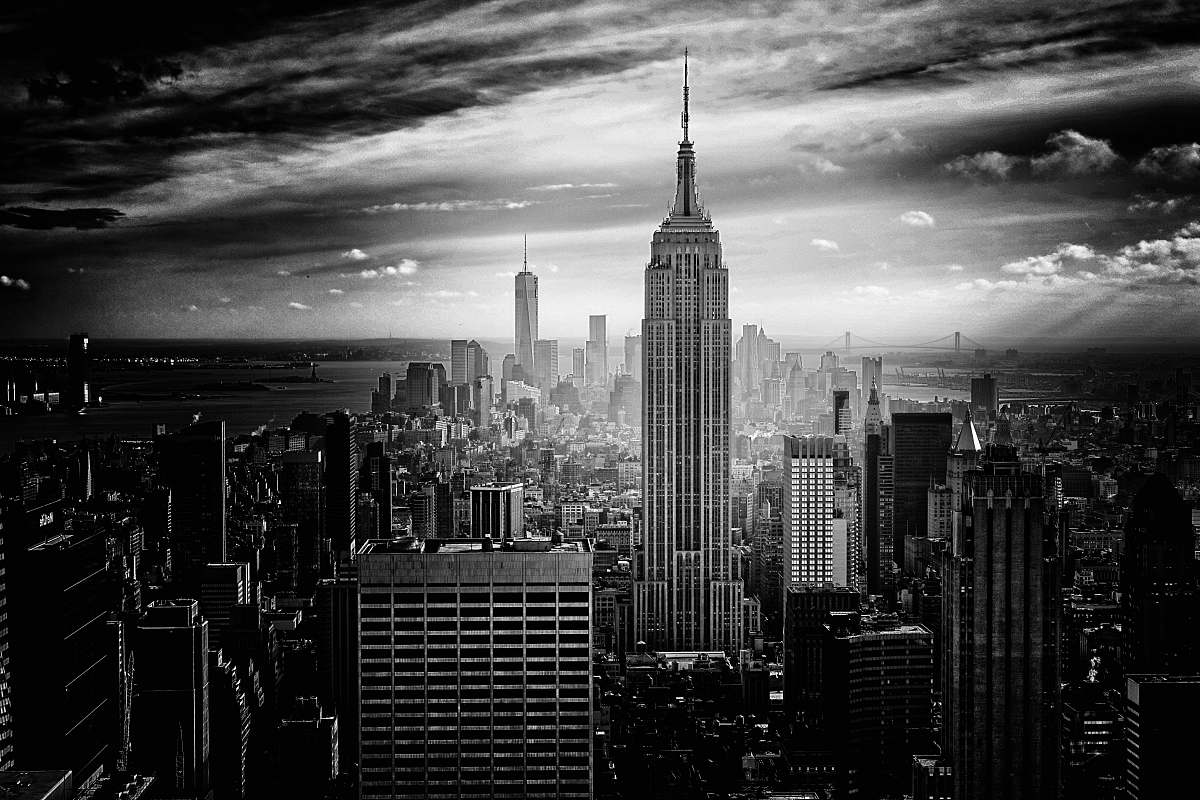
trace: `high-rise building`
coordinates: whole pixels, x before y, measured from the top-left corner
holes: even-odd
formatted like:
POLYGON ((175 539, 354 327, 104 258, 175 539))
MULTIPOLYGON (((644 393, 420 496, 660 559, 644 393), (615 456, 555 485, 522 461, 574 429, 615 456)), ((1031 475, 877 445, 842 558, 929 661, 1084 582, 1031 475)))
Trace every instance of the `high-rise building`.
POLYGON ((7 549, 9 538, 6 534, 2 521, 0 521, 0 771, 12 770, 14 766, 11 679, 10 638, 10 627, 8 611, 8 566, 7 549))
POLYGON ((158 438, 160 475, 171 491, 174 565, 184 581, 195 585, 205 564, 226 561, 227 536, 226 529, 226 449, 224 421, 196 422, 173 434, 158 438))
POLYGON ((71 408, 80 408, 90 404, 94 401, 90 376, 89 336, 85 333, 71 334, 69 339, 67 364, 68 370, 68 396, 64 399, 71 408))
POLYGON ((784 705, 790 713, 800 712, 814 716, 821 712, 824 663, 823 646, 825 639, 824 625, 830 621, 833 614, 858 611, 860 604, 859 594, 848 587, 836 587, 832 585, 799 584, 787 587, 784 597, 784 705))
POLYGON ((628 336, 627 334, 624 345, 625 369, 626 374, 632 376, 635 381, 641 382, 642 376, 642 339, 641 335, 628 336))
POLYGON ((1179 796, 1194 779, 1194 722, 1200 714, 1200 677, 1193 675, 1179 676, 1155 674, 1135 674, 1126 677, 1125 706, 1125 753, 1124 796, 1132 800, 1154 800, 1179 796))
POLYGON ((396 381, 391 373, 386 372, 379 375, 377 389, 372 392, 371 398, 373 414, 382 415, 392 410, 396 391, 396 381))
POLYGON ((1063 692, 1060 760, 1062 773, 1062 800, 1093 800, 1106 795, 1110 797, 1117 796, 1114 790, 1124 772, 1125 761, 1122 704, 1114 701, 1103 685, 1097 682, 1083 682, 1069 685, 1063 692))
POLYGON ((467 351, 468 341, 464 339, 451 340, 451 366, 449 382, 455 384, 461 384, 468 382, 467 351))
POLYGON ((882 531, 880 523, 880 482, 879 478, 880 456, 885 451, 887 442, 881 419, 877 386, 872 382, 864 419, 862 509, 862 534, 865 560, 867 593, 878 596, 881 592, 881 543, 886 537, 889 554, 891 549, 890 531, 882 531))
POLYGON ((412 535, 422 539, 428 539, 435 538, 437 534, 436 488, 434 484, 428 483, 422 485, 408 495, 408 506, 410 514, 410 528, 412 535))
POLYGON ((730 482, 731 466, 730 365, 731 324, 728 315, 728 273, 722 261, 720 237, 700 203, 695 180, 695 155, 688 134, 688 93, 685 67, 683 134, 677 156, 677 184, 673 208, 652 239, 650 260, 645 271, 645 314, 642 325, 645 368, 643 395, 644 538, 634 585, 635 636, 652 648, 684 650, 739 649, 742 643, 742 581, 733 573, 730 482))
POLYGON ((927 508, 926 535, 929 539, 944 540, 949 539, 952 533, 953 507, 953 492, 949 487, 941 485, 932 485, 927 491, 927 508))
MULTIPOLYGON (((8 623, 11 640, 11 664, 13 740, 16 767, 26 769, 57 765, 69 768, 82 785, 115 759, 119 697, 117 689, 117 646, 106 623, 112 604, 109 599, 108 555, 105 531, 71 531, 54 524, 34 528, 47 538, 27 546, 11 548, 8 561, 8 623)), ((59 516, 44 507, 36 512, 40 519, 59 516)))
POLYGON ((444 365, 438 362, 410 362, 407 367, 405 385, 407 408, 412 409, 418 409, 434 405, 440 401, 441 395, 441 388, 447 383, 444 365))
POLYGON ((782 515, 783 485, 781 476, 776 472, 774 477, 758 484, 755 493, 755 510, 753 528, 752 551, 754 562, 753 579, 751 589, 761 602, 767 633, 778 636, 782 629, 783 607, 783 519, 782 515))
POLYGON ((862 530, 862 493, 863 471, 860 465, 854 464, 849 441, 844 435, 837 435, 833 439, 834 584, 852 587, 861 593, 866 594, 864 564, 865 560, 862 530))
POLYGON ((490 358, 479 342, 473 339, 467 345, 466 375, 469 381, 479 377, 490 375, 490 358))
POLYGON ((589 337, 586 343, 586 384, 590 386, 607 386, 608 370, 606 315, 589 315, 589 337))
POLYGON ((339 719, 338 754, 340 762, 348 766, 357 763, 359 758, 358 712, 360 701, 359 666, 359 601, 357 575, 352 573, 320 581, 314 597, 317 661, 317 690, 321 704, 339 719))
POLYGON ((140 772, 158 775, 157 786, 178 796, 204 796, 210 785, 210 732, 208 624, 200 615, 197 601, 182 599, 153 601, 148 607, 138 627, 135 648, 137 677, 133 712, 132 767, 140 772))
POLYGON ((329 537, 333 558, 338 562, 353 558, 356 551, 357 528, 356 517, 358 495, 359 459, 357 419, 343 411, 326 415, 325 444, 326 466, 325 480, 326 494, 325 534, 329 537))
POLYGON ((609 412, 608 421, 613 422, 619 422, 623 413, 625 424, 636 426, 641 424, 641 386, 631 375, 617 375, 613 381, 613 387, 609 397, 609 412))
POLYGON ((448 383, 457 384, 468 384, 478 377, 489 374, 489 358, 477 340, 459 340, 451 340, 451 369, 448 383))
POLYGON ((754 324, 744 324, 742 336, 737 343, 735 356, 738 368, 738 377, 744 395, 751 395, 761 382, 761 361, 758 350, 759 338, 758 326, 754 324))
POLYGON ((999 388, 997 379, 990 374, 986 373, 980 377, 972 377, 970 382, 971 394, 971 409, 983 412, 985 420, 994 420, 999 409, 999 388))
POLYGON ((1059 676, 1058 647, 1061 602, 1056 532, 1047 522, 1039 477, 1002 464, 988 464, 984 471, 970 473, 965 502, 969 511, 942 561, 943 606, 941 627, 943 639, 944 752, 952 765, 957 798, 1054 798, 1058 789, 1059 676))
POLYGON ((850 406, 850 391, 846 389, 834 389, 833 394, 833 404, 834 434, 848 435, 852 419, 852 410, 850 406))
POLYGON ((295 590, 306 595, 326 566, 329 558, 325 528, 325 467, 322 450, 286 452, 282 456, 280 483, 281 515, 283 524, 294 527, 296 538, 294 553, 295 559, 295 590))
POLYGON ((948 413, 898 413, 892 415, 890 430, 890 453, 894 458, 895 490, 893 529, 893 558, 897 564, 903 564, 904 540, 905 535, 924 536, 927 517, 927 493, 930 483, 946 485, 946 456, 951 445, 952 431, 952 415, 948 413))
POLYGON ((535 343, 535 356, 537 386, 546 394, 557 385, 559 378, 559 366, 558 362, 559 346, 557 339, 537 339, 535 343))
POLYGON ((524 537, 524 512, 523 508, 524 488, 520 483, 506 484, 496 483, 474 485, 470 487, 471 519, 472 538, 488 538, 498 542, 508 539, 524 537))
POLYGON ((341 720, 338 715, 323 707, 317 698, 309 697, 300 699, 286 719, 281 720, 276 732, 278 750, 281 756, 274 788, 280 797, 324 797, 334 793, 334 783, 339 773, 340 758, 341 720))
POLYGON ((515 547, 497 547, 491 539, 369 541, 359 555, 361 630, 361 742, 360 787, 362 800, 431 797, 430 788, 444 787, 449 794, 502 798, 590 798, 592 789, 591 660, 591 554, 582 543, 517 542, 515 547))
POLYGON ((1190 507, 1166 475, 1157 474, 1150 477, 1134 497, 1125 528, 1125 541, 1121 563, 1121 598, 1123 617, 1125 672, 1187 674, 1200 671, 1195 628, 1200 619, 1195 567, 1195 543, 1190 507))
POLYGON ((210 647, 215 650, 223 646, 223 636, 229 628, 234 606, 250 604, 255 593, 251 584, 249 563, 235 563, 207 564, 202 571, 200 597, 200 613, 208 621, 210 647))
POLYGON ((364 538, 390 538, 393 520, 394 500, 394 490, 392 476, 392 458, 388 451, 384 442, 371 442, 367 446, 363 463, 362 478, 363 488, 370 492, 376 501, 378 516, 377 528, 373 531, 363 531, 364 538))
POLYGON ((834 582, 834 464, 833 439, 829 437, 795 437, 785 436, 783 440, 784 454, 784 470, 782 499, 783 549, 782 591, 789 586, 804 584, 821 585, 834 582))
POLYGON ((895 618, 862 618, 857 614, 831 614, 831 621, 824 625, 823 658, 823 728, 836 753, 842 796, 864 798, 901 796, 909 787, 913 755, 930 748, 934 692, 933 635, 925 626, 899 623, 895 618))
POLYGON ((251 712, 246 687, 243 683, 240 669, 219 649, 211 649, 209 653, 210 775, 214 800, 244 800, 247 796, 251 730, 251 712))
POLYGON ((586 348, 572 348, 572 374, 577 382, 577 386, 582 387, 584 381, 586 376, 586 348))
POLYGON ((515 333, 514 337, 515 363, 523 368, 527 376, 531 377, 535 374, 536 366, 534 343, 538 338, 538 278, 529 269, 526 255, 523 265, 522 271, 515 276, 515 333))

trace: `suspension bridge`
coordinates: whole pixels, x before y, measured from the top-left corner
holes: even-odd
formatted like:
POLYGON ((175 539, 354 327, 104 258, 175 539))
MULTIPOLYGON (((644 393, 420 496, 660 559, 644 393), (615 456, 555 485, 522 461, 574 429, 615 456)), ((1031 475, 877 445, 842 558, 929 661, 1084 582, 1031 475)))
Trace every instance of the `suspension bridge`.
POLYGON ((937 350, 969 353, 978 350, 986 350, 985 346, 958 331, 953 332, 933 340, 910 344, 883 343, 860 336, 849 331, 845 332, 826 343, 821 349, 830 350, 874 350, 885 349, 893 351, 926 350, 937 350))

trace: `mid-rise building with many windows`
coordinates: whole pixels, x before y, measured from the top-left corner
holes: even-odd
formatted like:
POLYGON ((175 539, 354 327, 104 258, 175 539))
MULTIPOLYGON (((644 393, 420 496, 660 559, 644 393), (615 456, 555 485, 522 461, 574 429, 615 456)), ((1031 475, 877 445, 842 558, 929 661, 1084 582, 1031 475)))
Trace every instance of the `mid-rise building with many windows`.
POLYGON ((490 539, 426 540, 368 541, 359 553, 360 648, 360 798, 591 798, 591 554, 583 543, 553 544, 546 540, 521 540, 501 546, 490 539))

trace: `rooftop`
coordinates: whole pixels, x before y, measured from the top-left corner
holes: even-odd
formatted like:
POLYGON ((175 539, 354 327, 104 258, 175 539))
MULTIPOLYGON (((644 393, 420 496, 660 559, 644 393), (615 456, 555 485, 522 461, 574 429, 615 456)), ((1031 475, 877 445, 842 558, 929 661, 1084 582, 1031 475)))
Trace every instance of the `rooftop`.
POLYGON ((412 553, 433 554, 437 553, 458 554, 504 552, 519 552, 523 553, 542 552, 556 553, 569 552, 579 553, 589 551, 586 541, 556 542, 548 538, 529 538, 513 539, 497 542, 489 538, 435 539, 419 539, 410 535, 390 540, 370 540, 363 544, 358 554, 391 554, 412 553))

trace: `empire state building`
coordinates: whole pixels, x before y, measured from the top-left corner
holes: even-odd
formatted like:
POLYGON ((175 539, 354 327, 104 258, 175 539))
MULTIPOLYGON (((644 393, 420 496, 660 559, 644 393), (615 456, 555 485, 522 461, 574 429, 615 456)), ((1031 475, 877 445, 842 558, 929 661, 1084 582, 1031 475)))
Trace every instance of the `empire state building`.
POLYGON ((682 124, 683 136, 678 148, 676 192, 672 211, 654 234, 644 278, 645 304, 643 324, 643 451, 644 539, 637 563, 634 590, 634 622, 636 638, 656 650, 738 650, 743 640, 742 604, 743 584, 734 571, 731 535, 730 460, 730 388, 731 324, 728 314, 728 273, 723 263, 719 234, 701 205, 695 182, 695 156, 689 136, 687 65, 685 53, 682 124))

